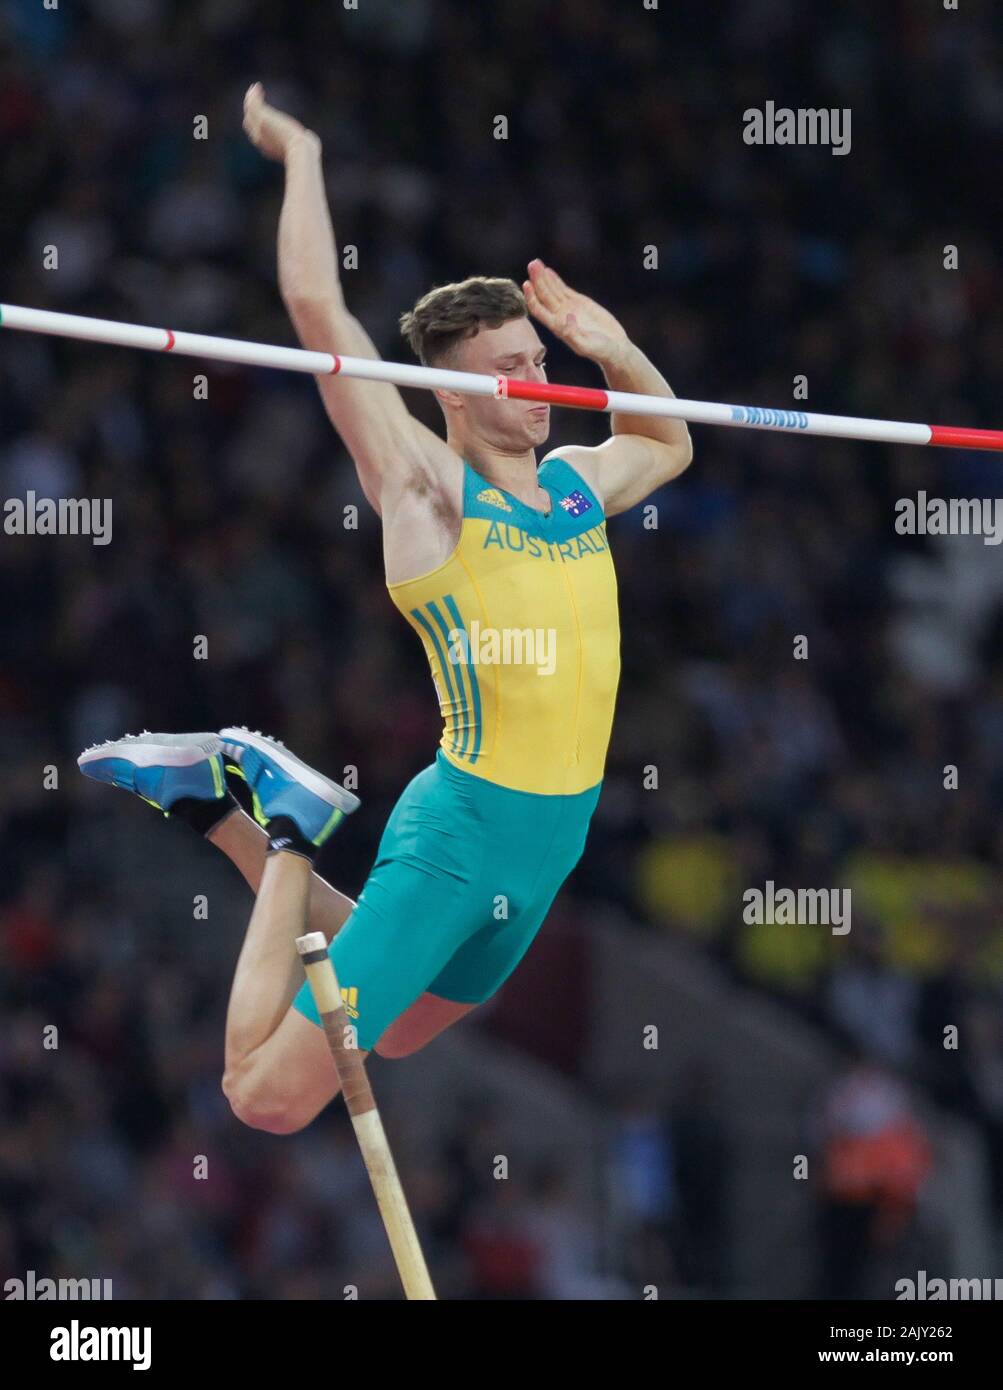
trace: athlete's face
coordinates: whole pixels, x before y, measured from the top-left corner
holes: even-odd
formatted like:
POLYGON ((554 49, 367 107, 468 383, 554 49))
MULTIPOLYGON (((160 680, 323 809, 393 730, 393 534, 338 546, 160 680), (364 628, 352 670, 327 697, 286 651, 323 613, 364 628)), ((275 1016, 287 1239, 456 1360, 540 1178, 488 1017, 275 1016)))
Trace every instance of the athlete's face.
MULTIPOLYGON (((459 344, 454 365, 459 370, 540 382, 547 381, 545 366, 546 350, 530 320, 523 318, 510 321, 495 329, 482 328, 475 336, 459 344)), ((488 397, 462 396, 463 431, 493 446, 506 451, 522 452, 544 444, 549 434, 550 407, 523 401, 496 400, 488 397)))

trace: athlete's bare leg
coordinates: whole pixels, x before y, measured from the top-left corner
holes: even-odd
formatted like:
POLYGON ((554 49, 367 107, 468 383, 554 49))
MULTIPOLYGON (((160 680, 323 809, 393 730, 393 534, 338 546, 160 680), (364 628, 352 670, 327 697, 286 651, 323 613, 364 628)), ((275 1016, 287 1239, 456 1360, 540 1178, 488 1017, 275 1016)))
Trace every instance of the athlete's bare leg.
MULTIPOLYGON (((246 814, 238 809, 217 825, 206 837, 233 861, 258 896, 233 980, 227 1018, 223 1088, 237 1117, 247 1124, 276 1133, 288 1133, 306 1126, 337 1093, 339 1085, 323 1030, 289 1006, 303 982, 302 965, 292 943, 305 930, 319 930, 330 940, 346 921, 355 904, 311 870, 308 861, 292 854, 267 855, 268 835, 246 814), (302 867, 286 870, 286 860, 302 867), (309 929, 303 924, 309 912, 309 929)), ((416 1051, 476 1006, 442 998, 425 992, 388 1028, 375 1048, 382 1057, 400 1058, 416 1051)))
POLYGON ((223 1089, 237 1117, 249 1125, 276 1133, 289 1133, 309 1123, 338 1091, 339 1082, 323 1030, 290 1007, 304 977, 294 942, 306 929, 312 874, 310 861, 295 853, 277 853, 267 857, 260 872, 257 895, 233 979, 226 1021, 223 1089))
MULTIPOLYGON (((294 941, 308 929, 321 931, 329 942, 345 923, 356 905, 313 872, 310 857, 282 849, 268 855, 269 835, 237 807, 213 825, 214 805, 220 800, 223 772, 220 736, 209 732, 198 734, 147 734, 126 737, 86 749, 78 761, 82 771, 93 780, 123 787, 170 814, 179 814, 202 833, 201 820, 208 824, 207 838, 234 862, 257 896, 235 972, 227 1015, 223 1088, 237 1116, 250 1125, 283 1134, 302 1128, 337 1094, 339 1083, 323 1030, 290 1006, 303 983, 303 971, 294 941), (208 815, 194 814, 204 802, 208 815)), ((377 1045, 381 1054, 398 1058, 416 1050, 473 1007, 424 993, 384 1033, 377 1045)), ((329 794, 320 803, 321 822, 348 793, 318 775, 272 741, 240 731, 230 731, 239 744, 255 741, 329 794)))
MULTIPOLYGON (((249 815, 236 808, 210 831, 207 838, 234 863, 253 891, 257 894, 266 860, 268 835, 249 815)), ((310 878, 308 931, 321 931, 329 942, 348 918, 355 904, 314 872, 310 878)))

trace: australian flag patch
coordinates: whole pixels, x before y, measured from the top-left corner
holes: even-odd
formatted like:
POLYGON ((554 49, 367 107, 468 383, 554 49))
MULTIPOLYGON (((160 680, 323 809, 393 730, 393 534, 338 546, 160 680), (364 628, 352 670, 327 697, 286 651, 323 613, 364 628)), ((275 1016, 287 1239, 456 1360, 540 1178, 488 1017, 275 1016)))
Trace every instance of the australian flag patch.
POLYGON ((580 490, 575 490, 561 499, 559 503, 561 507, 573 517, 577 517, 590 510, 593 504, 580 490))

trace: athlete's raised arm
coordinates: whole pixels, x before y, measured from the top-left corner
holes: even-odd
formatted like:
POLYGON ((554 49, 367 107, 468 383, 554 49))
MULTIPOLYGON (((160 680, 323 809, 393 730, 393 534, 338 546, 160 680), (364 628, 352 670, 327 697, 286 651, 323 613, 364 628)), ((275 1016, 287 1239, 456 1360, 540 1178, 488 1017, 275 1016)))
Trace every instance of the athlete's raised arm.
MULTIPOLYGON (((612 438, 596 448, 573 446, 551 451, 573 465, 596 491, 608 516, 625 511, 686 470, 692 459, 692 445, 685 421, 616 413, 612 415, 612 438)), ((586 296, 569 288, 555 271, 537 259, 529 264, 529 278, 523 285, 528 307, 534 316, 577 353, 599 364, 611 390, 672 397, 670 386, 611 313, 586 296)))
MULTIPOLYGON (((336 243, 326 196, 320 138, 291 116, 268 104, 260 82, 250 86, 244 100, 244 128, 251 141, 265 156, 285 164, 285 190, 278 231, 278 269, 281 294, 303 348, 347 356, 378 358, 379 354, 365 329, 347 308, 339 276, 336 243)), ((317 378, 325 409, 353 458, 365 496, 380 514, 388 482, 396 495, 412 473, 418 479, 450 458, 443 441, 409 413, 397 388, 390 384, 331 377, 317 378)))

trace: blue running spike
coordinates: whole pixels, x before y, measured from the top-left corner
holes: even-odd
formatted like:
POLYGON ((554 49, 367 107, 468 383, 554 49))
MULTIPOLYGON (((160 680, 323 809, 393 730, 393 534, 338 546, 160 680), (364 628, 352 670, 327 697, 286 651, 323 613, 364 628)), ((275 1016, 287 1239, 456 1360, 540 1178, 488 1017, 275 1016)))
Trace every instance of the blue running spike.
POLYGON ((236 764, 251 790, 256 820, 263 825, 277 816, 289 817, 308 841, 317 846, 323 844, 344 818, 359 807, 359 798, 340 785, 324 777, 292 754, 279 741, 245 728, 229 727, 221 731, 222 748, 226 758, 236 764))
POLYGON ((130 791, 166 814, 179 799, 190 798, 209 801, 223 797, 226 791, 221 739, 216 733, 169 734, 145 733, 89 747, 78 757, 78 766, 86 777, 130 791))

